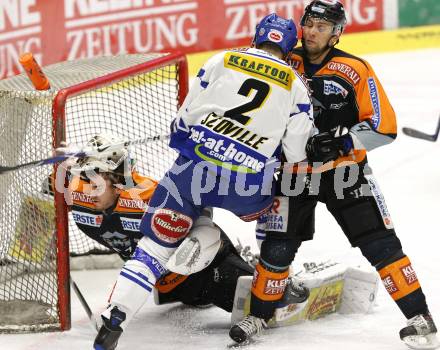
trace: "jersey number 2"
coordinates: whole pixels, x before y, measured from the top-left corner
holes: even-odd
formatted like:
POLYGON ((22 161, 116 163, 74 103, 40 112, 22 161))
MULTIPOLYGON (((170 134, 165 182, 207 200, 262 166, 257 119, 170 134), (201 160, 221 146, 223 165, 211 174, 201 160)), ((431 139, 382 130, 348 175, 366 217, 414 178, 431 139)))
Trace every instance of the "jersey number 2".
POLYGON ((256 90, 256 94, 250 102, 244 104, 229 110, 224 113, 224 117, 230 118, 235 120, 244 125, 246 125, 251 118, 243 114, 250 111, 251 111, 260 107, 263 103, 267 97, 270 92, 270 86, 266 83, 259 80, 250 78, 244 81, 237 93, 243 96, 248 97, 252 90, 256 90))

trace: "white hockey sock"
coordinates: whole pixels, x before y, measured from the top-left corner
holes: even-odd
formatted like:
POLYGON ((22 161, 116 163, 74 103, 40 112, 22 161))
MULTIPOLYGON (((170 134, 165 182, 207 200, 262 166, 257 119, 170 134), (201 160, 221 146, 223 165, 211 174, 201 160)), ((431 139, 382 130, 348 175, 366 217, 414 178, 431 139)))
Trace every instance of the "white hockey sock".
POLYGON ((120 325, 123 329, 125 328, 134 315, 148 299, 156 282, 156 278, 149 268, 141 262, 136 260, 129 260, 123 266, 117 280, 110 302, 111 302, 110 307, 103 312, 102 316, 110 320, 110 312, 113 307, 116 306, 126 314, 126 320, 120 325))
POLYGON ((160 276, 166 273, 166 269, 163 267, 175 249, 163 247, 144 236, 139 242, 136 250, 131 260, 127 261, 122 268, 117 280, 110 302, 110 307, 102 313, 103 317, 110 319, 110 311, 115 306, 126 314, 126 320, 120 325, 124 329, 136 313, 144 304, 148 299, 157 280, 160 276))

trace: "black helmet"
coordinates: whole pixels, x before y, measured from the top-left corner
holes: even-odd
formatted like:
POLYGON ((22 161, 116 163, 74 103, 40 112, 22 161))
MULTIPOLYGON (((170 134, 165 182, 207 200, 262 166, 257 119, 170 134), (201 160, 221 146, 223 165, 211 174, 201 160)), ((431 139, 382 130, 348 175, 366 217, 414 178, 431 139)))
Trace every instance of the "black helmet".
POLYGON ((318 18, 334 23, 333 34, 337 35, 341 34, 347 21, 346 20, 345 11, 343 5, 339 1, 335 0, 314 0, 306 7, 303 15, 300 22, 301 26, 305 26, 306 19, 310 17, 314 18, 318 18))

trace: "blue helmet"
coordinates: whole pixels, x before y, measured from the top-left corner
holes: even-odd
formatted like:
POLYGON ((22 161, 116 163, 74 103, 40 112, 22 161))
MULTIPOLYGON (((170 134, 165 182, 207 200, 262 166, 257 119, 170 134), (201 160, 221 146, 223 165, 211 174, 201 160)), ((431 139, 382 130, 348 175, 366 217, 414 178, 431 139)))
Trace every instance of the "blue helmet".
POLYGON ((256 27, 256 33, 253 41, 254 45, 258 46, 264 42, 271 42, 277 45, 282 51, 285 56, 296 46, 298 40, 297 35, 297 31, 293 20, 287 20, 273 13, 263 18, 256 27))

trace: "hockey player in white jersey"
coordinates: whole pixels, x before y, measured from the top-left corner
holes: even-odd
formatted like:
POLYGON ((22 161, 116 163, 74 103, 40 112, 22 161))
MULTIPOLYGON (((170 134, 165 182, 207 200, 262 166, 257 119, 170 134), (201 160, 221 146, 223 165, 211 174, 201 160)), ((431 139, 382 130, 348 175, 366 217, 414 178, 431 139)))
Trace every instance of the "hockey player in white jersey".
POLYGON ((246 221, 254 220, 271 207, 273 199, 272 179, 275 168, 279 165, 281 149, 289 162, 298 162, 306 159, 305 146, 313 131, 312 107, 307 88, 285 60, 297 43, 297 32, 293 22, 271 14, 263 19, 257 26, 252 48, 222 52, 210 59, 200 71, 175 120, 170 146, 180 153, 173 166, 159 183, 149 203, 149 207, 142 220, 140 229, 143 235, 131 259, 127 261, 121 271, 108 308, 102 315, 104 322, 95 340, 94 347, 102 350, 115 349, 120 336, 130 320, 148 298, 156 281, 167 272, 170 257, 187 235, 192 226, 202 229, 210 224, 208 218, 200 215, 204 207, 218 207, 227 209, 246 221))

